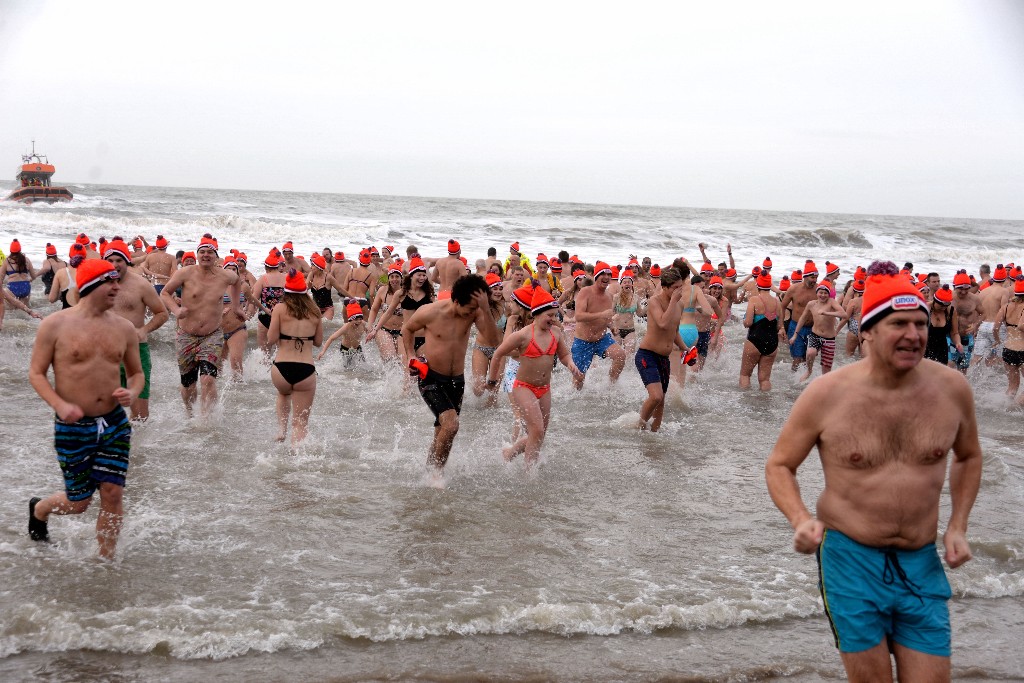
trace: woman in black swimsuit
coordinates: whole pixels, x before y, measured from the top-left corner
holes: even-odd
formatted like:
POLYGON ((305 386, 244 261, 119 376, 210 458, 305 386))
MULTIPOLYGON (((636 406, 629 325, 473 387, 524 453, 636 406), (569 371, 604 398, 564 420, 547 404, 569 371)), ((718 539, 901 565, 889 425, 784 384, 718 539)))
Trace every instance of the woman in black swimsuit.
POLYGON ((292 431, 291 444, 294 449, 306 436, 308 420, 316 389, 316 371, 313 363, 312 348, 323 344, 323 321, 318 307, 309 296, 305 276, 293 269, 287 274, 282 301, 272 309, 270 325, 267 335, 269 344, 278 344, 277 353, 271 371, 271 377, 278 394, 276 403, 279 428, 276 440, 283 441, 286 435, 290 415, 292 431))
POLYGON ((333 320, 335 313, 335 308, 332 293, 332 289, 340 290, 340 285, 330 273, 326 258, 321 254, 314 254, 311 259, 312 267, 309 283, 310 292, 314 301, 320 309, 322 316, 328 320, 333 320))
POLYGON ((754 368, 758 371, 759 388, 763 391, 769 391, 771 387, 770 377, 779 342, 779 321, 783 313, 781 300, 771 295, 772 279, 770 275, 762 274, 757 279, 757 293, 749 299, 743 325, 749 329, 743 350, 739 383, 741 388, 749 388, 754 368))
POLYGON ((404 319, 403 311, 400 307, 394 308, 390 302, 394 295, 402 289, 403 277, 401 266, 393 263, 388 269, 387 286, 378 288, 371 307, 368 322, 368 332, 366 336, 366 341, 376 340, 381 357, 384 362, 400 358, 401 336, 401 330, 404 319))
POLYGON ((950 346, 957 346, 961 343, 958 328, 958 323, 955 310, 952 306, 953 295, 948 285, 944 285, 934 293, 929 313, 928 336, 924 357, 943 364, 948 364, 950 346))
MULTIPOLYGON (((420 257, 414 256, 409 262, 409 270, 404 279, 402 288, 393 294, 389 300, 388 309, 378 324, 383 328, 395 314, 409 316, 420 307, 434 301, 434 292, 433 287, 427 280, 426 266, 420 257)), ((425 337, 415 337, 415 349, 419 349, 426 341, 425 337)), ((399 344, 403 364, 407 364, 409 359, 405 357, 404 344, 399 344)))

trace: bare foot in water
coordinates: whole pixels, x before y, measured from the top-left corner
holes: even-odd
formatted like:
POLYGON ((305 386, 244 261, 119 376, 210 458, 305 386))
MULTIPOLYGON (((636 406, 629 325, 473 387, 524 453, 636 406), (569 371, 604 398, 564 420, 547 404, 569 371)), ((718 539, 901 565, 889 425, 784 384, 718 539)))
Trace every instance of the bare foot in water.
POLYGON ((275 436, 274 440, 277 442, 283 442, 287 436, 283 433, 279 433, 275 436))
POLYGON ((512 462, 518 454, 517 450, 516 450, 514 445, 502 449, 502 457, 505 462, 512 462))
POLYGON ((646 431, 648 427, 647 422, 639 419, 636 425, 636 429, 643 431, 646 431))

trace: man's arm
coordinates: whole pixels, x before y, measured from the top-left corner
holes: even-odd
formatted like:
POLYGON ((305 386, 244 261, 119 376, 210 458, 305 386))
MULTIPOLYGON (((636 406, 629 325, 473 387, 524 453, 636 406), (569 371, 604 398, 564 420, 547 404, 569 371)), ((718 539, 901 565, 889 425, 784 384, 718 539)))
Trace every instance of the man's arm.
POLYGON ((159 296, 166 309, 176 317, 182 317, 181 312, 185 307, 177 305, 172 294, 183 284, 184 280, 183 273, 187 272, 187 268, 183 268, 176 270, 165 285, 159 296))
POLYGON ((812 383, 804 391, 795 403, 766 462, 765 471, 766 484, 771 498, 790 523, 794 530, 794 548, 800 553, 812 553, 820 543, 823 535, 824 525, 814 517, 803 503, 796 475, 798 469, 817 442, 820 435, 817 407, 827 398, 819 389, 821 383, 812 383))
POLYGON ((950 466, 949 485, 952 510, 944 537, 945 557, 950 568, 955 568, 971 559, 972 554, 966 538, 969 515, 980 487, 982 468, 982 454, 979 441, 973 396, 967 380, 957 376, 954 395, 962 410, 962 417, 957 435, 953 445, 954 458, 950 466))
POLYGON ((152 286, 147 284, 143 289, 143 303, 152 313, 152 317, 143 327, 144 332, 148 335, 166 323, 169 318, 169 314, 161 298, 152 286))

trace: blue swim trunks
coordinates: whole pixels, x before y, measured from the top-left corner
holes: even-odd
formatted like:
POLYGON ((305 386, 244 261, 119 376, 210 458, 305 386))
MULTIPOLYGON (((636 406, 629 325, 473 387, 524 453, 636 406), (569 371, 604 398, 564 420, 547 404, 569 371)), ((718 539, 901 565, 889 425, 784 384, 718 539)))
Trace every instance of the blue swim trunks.
POLYGON ((635 364, 645 387, 651 384, 660 383, 663 391, 667 392, 670 378, 671 366, 670 358, 642 348, 637 350, 635 357, 635 364))
POLYGON ((698 333, 697 345, 697 349, 699 357, 706 357, 708 353, 711 336, 711 331, 702 331, 698 333))
POLYGON ((571 350, 572 357, 575 364, 581 373, 586 373, 592 363, 594 354, 604 358, 608 349, 615 343, 613 338, 610 333, 606 331, 604 335, 598 340, 593 342, 583 340, 578 338, 574 338, 571 350))
POLYGON ((682 339, 688 348, 694 345, 698 341, 699 333, 695 324, 680 324, 678 330, 682 339))
POLYGON ((973 353, 975 344, 975 339, 974 335, 961 335, 961 344, 964 350, 964 353, 959 353, 953 343, 951 338, 947 336, 948 352, 948 361, 956 364, 958 369, 965 370, 969 367, 973 353))
POLYGON ((79 501, 91 498, 100 483, 108 482, 124 487, 130 448, 131 428, 127 415, 119 404, 108 414, 98 417, 86 417, 76 422, 67 422, 55 417, 54 438, 58 461, 63 473, 67 497, 71 501, 79 501))
POLYGON ((22 298, 30 296, 31 292, 31 282, 27 281, 11 281, 7 283, 7 287, 15 297, 22 298))
MULTIPOLYGON (((797 359, 806 359, 807 338, 814 326, 808 325, 799 329, 796 335, 796 340, 790 346, 790 353, 792 358, 797 359)), ((787 325, 787 336, 792 338, 796 324, 796 320, 790 320, 787 325)))
POLYGON ((819 571, 819 587, 838 650, 848 653, 860 652, 878 645, 888 635, 897 643, 913 650, 939 656, 950 656, 951 631, 947 601, 951 596, 951 590, 933 542, 917 550, 868 547, 837 531, 828 528, 817 552, 819 571))

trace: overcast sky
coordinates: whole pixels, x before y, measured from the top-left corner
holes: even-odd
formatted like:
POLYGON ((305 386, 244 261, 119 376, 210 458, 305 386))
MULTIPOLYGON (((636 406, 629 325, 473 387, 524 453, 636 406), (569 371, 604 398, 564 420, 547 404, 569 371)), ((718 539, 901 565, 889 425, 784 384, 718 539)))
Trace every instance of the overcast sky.
POLYGON ((32 139, 57 167, 56 181, 306 191, 1024 219, 1024 0, 911 0, 845 3, 801 2, 530 3, 66 2, 0 0, 0 168, 7 186, 32 139))

